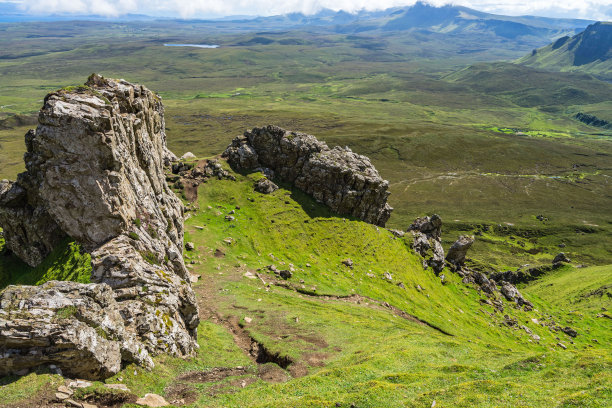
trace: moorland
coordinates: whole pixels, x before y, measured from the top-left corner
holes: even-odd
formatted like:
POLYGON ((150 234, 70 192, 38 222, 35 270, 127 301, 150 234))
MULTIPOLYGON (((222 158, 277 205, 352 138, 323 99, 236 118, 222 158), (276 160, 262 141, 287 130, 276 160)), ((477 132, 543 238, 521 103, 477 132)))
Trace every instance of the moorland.
MULTIPOLYGON (((389 14, 341 24, 331 16, 322 23, 298 23, 286 17, 255 22, 156 21, 136 22, 77 21, 0 23, 0 178, 14 179, 23 168, 23 134, 34 125, 44 95, 55 89, 80 85, 91 72, 144 84, 163 98, 169 147, 179 156, 189 151, 199 158, 218 157, 233 137, 254 126, 272 124, 312 134, 332 145, 346 146, 368 157, 390 185, 393 213, 387 227, 405 230, 416 217, 436 213, 442 217, 445 249, 461 234, 476 234, 468 265, 488 273, 550 265, 556 253, 563 251, 573 262, 519 288, 539 309, 536 315, 507 307, 506 316, 479 308, 479 292, 464 288, 459 277, 447 273, 450 284, 441 286, 437 277, 423 270, 405 239, 397 239, 357 220, 344 221, 286 185, 273 195, 250 202, 250 175, 237 175, 239 182, 213 181, 201 186, 198 209, 186 223, 186 241, 193 241, 199 252, 185 255, 202 278, 195 286, 206 318, 199 328, 200 354, 188 364, 163 356, 153 373, 130 369, 116 376, 133 390, 143 389, 186 399, 199 406, 398 406, 512 406, 606 406, 610 401, 610 318, 598 317, 610 304, 612 229, 612 129, 585 123, 577 118, 578 113, 612 121, 612 84, 582 72, 553 72, 519 64, 521 58, 563 36, 574 36, 592 23, 587 21, 537 19, 473 25, 458 23, 455 13, 451 20, 440 18, 416 26, 407 19, 389 25, 389 14), (309 290, 301 292, 242 278, 245 272, 273 262, 294 263, 309 290), (311 374, 305 376, 275 361, 250 361, 232 340, 239 325, 266 347, 311 374), (575 328, 581 333, 566 351, 557 346, 559 335, 532 321, 550 319, 575 328), (182 377, 186 371, 239 366, 243 368, 216 382, 199 382, 182 377), (230 228, 214 211, 226 212, 238 205, 251 221, 230 228), (436 325, 442 332, 387 312, 384 302, 436 325), (408 290, 362 277, 370 273, 381 275, 390 269, 408 290), (258 380, 254 372, 273 362, 288 371, 270 373, 277 385, 258 380), (536 344, 519 328, 506 323, 515 319, 544 339, 536 344), (217 44, 220 48, 166 47, 167 43, 217 44), (353 271, 337 266, 347 256, 357 265, 353 271), (218 246, 223 246, 223 258, 212 256, 218 246)), ((59 383, 57 376, 42 372, 4 386, 6 402, 17 404, 25 398, 19 387, 42 392, 59 383)), ((14 271, 33 272, 8 255, 0 265, 5 284, 16 282, 14 271)))

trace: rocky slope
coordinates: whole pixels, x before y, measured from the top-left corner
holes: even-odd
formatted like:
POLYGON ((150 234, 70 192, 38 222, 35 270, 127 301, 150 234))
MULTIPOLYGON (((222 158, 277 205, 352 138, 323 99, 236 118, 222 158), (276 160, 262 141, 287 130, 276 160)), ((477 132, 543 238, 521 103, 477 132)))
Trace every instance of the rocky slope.
POLYGON ((342 215, 349 215, 373 224, 384 226, 390 216, 392 209, 387 203, 388 193, 388 181, 382 179, 367 157, 354 153, 348 148, 335 147, 331 149, 323 142, 308 134, 287 131, 274 125, 261 128, 255 128, 242 136, 236 137, 224 153, 232 167, 237 170, 260 170, 271 178, 277 177, 282 180, 290 183, 329 207, 335 212, 342 215))
POLYGON ((53 362, 65 371, 89 378, 105 377, 118 371, 122 361, 151 364, 150 355, 165 351, 183 357, 194 353, 198 311, 182 256, 183 228, 183 205, 165 183, 164 166, 177 158, 166 148, 163 108, 160 98, 145 87, 120 80, 106 79, 94 74, 83 87, 60 90, 47 95, 39 115, 39 127, 26 135, 26 172, 19 175, 16 182, 3 181, 0 185, 0 225, 4 230, 7 247, 32 267, 41 262, 60 240, 68 236, 80 243, 92 256, 92 284, 52 283, 38 287, 7 287, 0 299, 0 353, 3 357, 0 374, 53 362), (90 304, 105 311, 102 323, 90 317, 90 304), (27 327, 41 327, 41 332, 28 332, 27 327), (30 355, 45 355, 33 360, 30 355), (72 313, 56 313, 61 309, 72 313), (72 331, 76 336, 63 335, 72 331))

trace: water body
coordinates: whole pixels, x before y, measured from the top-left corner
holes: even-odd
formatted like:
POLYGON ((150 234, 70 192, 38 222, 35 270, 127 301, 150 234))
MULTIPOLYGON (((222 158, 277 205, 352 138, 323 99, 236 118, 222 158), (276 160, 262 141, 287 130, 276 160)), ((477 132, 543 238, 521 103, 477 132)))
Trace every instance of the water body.
POLYGON ((219 45, 199 44, 163 44, 164 46, 175 47, 188 47, 205 48, 210 49, 215 48, 219 48, 219 45))

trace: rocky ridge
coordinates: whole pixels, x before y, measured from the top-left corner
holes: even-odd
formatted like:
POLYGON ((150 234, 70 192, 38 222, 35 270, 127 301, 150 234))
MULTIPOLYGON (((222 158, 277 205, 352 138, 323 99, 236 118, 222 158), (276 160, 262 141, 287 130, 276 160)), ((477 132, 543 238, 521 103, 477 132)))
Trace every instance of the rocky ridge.
POLYGON ((367 157, 354 153, 348 147, 342 148, 338 147, 330 148, 325 143, 318 140, 314 136, 303 133, 287 131, 272 125, 261 128, 255 128, 234 139, 223 155, 236 171, 261 171, 271 179, 277 178, 293 185, 329 207, 338 214, 352 216, 372 224, 384 226, 390 216, 392 209, 387 203, 389 182, 382 179, 367 157))
MULTIPOLYGON (((407 229, 413 236, 412 249, 423 258, 423 266, 426 270, 430 266, 437 276, 447 266, 462 277, 463 283, 476 285, 489 299, 487 301, 503 312, 503 303, 498 300, 499 293, 507 300, 513 302, 527 311, 533 310, 533 304, 524 298, 513 284, 502 279, 487 276, 481 272, 473 270, 465 265, 467 252, 474 242, 474 237, 465 235, 459 237, 451 246, 446 257, 441 242, 442 219, 436 214, 417 218, 407 229)), ((396 235, 398 233, 391 231, 396 235)))
POLYGON ((59 366, 65 372, 93 379, 104 378, 117 372, 123 363, 152 364, 151 356, 164 351, 179 356, 192 356, 196 347, 196 329, 199 321, 197 306, 182 255, 183 237, 183 205, 165 183, 164 167, 177 159, 166 147, 163 105, 159 97, 145 87, 120 80, 107 79, 93 74, 83 87, 55 91, 46 96, 36 131, 29 131, 25 138, 27 151, 24 157, 27 171, 19 175, 16 182, 2 181, 0 185, 0 225, 3 229, 7 248, 31 266, 39 264, 63 238, 69 237, 80 243, 92 258, 91 284, 52 282, 36 287, 7 287, 0 296, 0 375, 49 363, 59 366), (33 328, 29 334, 22 330, 25 325, 33 328), (99 317, 94 316, 89 310, 99 310, 99 317))

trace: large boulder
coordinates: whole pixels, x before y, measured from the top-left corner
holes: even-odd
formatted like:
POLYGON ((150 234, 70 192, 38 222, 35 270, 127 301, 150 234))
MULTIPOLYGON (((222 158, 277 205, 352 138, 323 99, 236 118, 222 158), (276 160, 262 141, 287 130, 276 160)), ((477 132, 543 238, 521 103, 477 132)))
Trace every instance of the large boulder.
POLYGON ((275 126, 260 127, 234 139, 223 154, 233 168, 240 171, 260 170, 268 174, 270 169, 282 180, 290 183, 329 207, 338 214, 352 216, 375 225, 384 226, 390 216, 392 209, 387 203, 388 193, 388 181, 382 179, 367 157, 354 153, 348 147, 342 148, 336 146, 332 149, 312 135, 296 132, 291 132, 275 126))
MULTIPOLYGON (((177 158, 167 149, 162 100, 147 88, 120 80, 106 79, 94 74, 83 87, 52 92, 45 98, 37 129, 26 134, 26 172, 19 175, 17 182, 0 182, 0 225, 4 230, 7 248, 32 266, 39 264, 59 241, 68 236, 79 242, 84 249, 92 255, 92 283, 106 286, 117 303, 113 306, 123 321, 125 332, 136 338, 143 353, 169 352, 178 356, 191 356, 195 351, 198 310, 182 255, 183 237, 183 205, 166 184, 164 167, 177 158)), ((9 344, 20 353, 26 353, 30 346, 26 342, 19 348, 11 331, 0 330, 0 353, 5 352, 9 344)), ((131 362, 130 353, 120 343, 121 362, 131 362)), ((113 371, 101 366, 95 376, 104 377, 113 371)), ((66 341, 65 348, 81 350, 77 342, 66 341)), ((71 364, 55 358, 55 362, 63 369, 71 364)), ((5 316, 5 325, 13 325, 11 313, 5 316)), ((16 359, 8 365, 17 369, 16 359)))
POLYGON ((462 235, 455 241, 449 249, 447 254, 446 259, 453 267, 458 268, 462 267, 465 263, 466 255, 468 251, 474 242, 474 236, 462 235))

